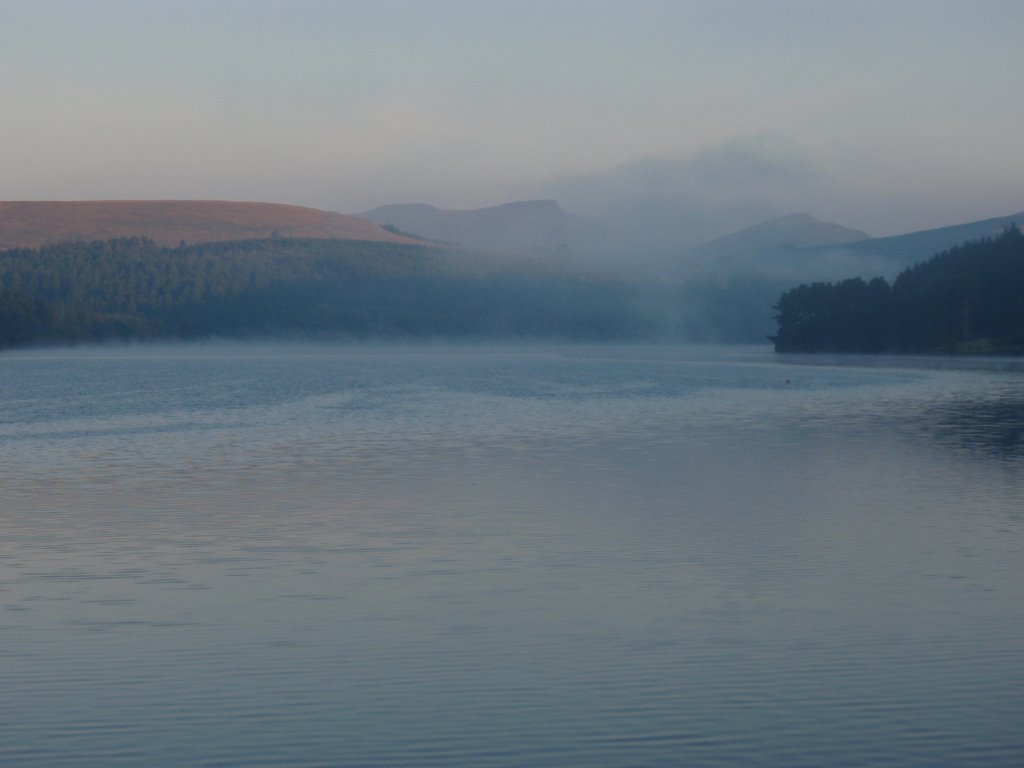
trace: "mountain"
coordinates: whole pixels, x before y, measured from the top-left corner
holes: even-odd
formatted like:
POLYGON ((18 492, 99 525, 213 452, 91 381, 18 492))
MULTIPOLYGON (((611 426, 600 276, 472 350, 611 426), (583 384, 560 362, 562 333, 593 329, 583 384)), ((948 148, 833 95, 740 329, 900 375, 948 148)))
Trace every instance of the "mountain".
POLYGON ((772 337, 777 351, 860 353, 886 352, 923 353, 938 352, 1024 354, 1024 237, 1018 228, 1007 228, 996 237, 976 240, 947 250, 901 272, 891 286, 882 277, 866 282, 860 278, 801 285, 784 293, 777 302, 778 333, 772 337))
POLYGON ((457 243, 468 248, 494 252, 529 253, 549 253, 569 250, 583 235, 587 226, 586 221, 580 217, 567 213, 553 200, 533 200, 508 203, 492 207, 467 210, 440 209, 428 204, 395 204, 382 206, 358 215, 375 223, 406 233, 448 243, 457 243))
POLYGON ((693 253, 717 258, 725 258, 763 249, 784 249, 831 246, 870 239, 866 233, 833 223, 825 223, 806 213, 798 213, 769 220, 740 230, 734 233, 708 242, 694 249, 693 253))
POLYGON ((1013 225, 1024 225, 1024 210, 1014 214, 962 224, 845 244, 840 249, 828 248, 817 248, 818 254, 826 256, 834 250, 847 254, 866 266, 879 265, 884 269, 871 275, 857 273, 865 277, 880 275, 888 276, 904 268, 924 261, 939 253, 971 241, 998 236, 1013 225))
POLYGON ((122 237, 145 236, 160 245, 175 245, 182 241, 193 243, 254 239, 271 237, 322 238, 417 244, 424 243, 385 230, 372 222, 352 216, 304 207, 268 203, 176 200, 150 200, 146 201, 92 201, 58 202, 42 201, 0 202, 0 248, 31 247, 64 241, 88 241, 122 237))
POLYGON ((1013 223, 1024 223, 1024 211, 1013 215, 882 238, 872 238, 861 232, 834 224, 825 224, 804 213, 771 220, 706 243, 690 251, 684 267, 692 271, 722 275, 742 274, 792 280, 796 282, 882 276, 891 279, 902 269, 925 260, 936 254, 966 242, 998 235, 1013 223))

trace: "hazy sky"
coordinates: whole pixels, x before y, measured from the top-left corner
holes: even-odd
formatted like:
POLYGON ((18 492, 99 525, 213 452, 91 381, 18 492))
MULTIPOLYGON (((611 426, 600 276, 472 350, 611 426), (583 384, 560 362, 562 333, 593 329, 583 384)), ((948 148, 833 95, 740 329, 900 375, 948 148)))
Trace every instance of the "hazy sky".
POLYGON ((193 198, 268 200, 352 212, 389 202, 428 202, 447 207, 476 207, 528 196, 557 196, 567 208, 590 214, 624 199, 659 198, 682 206, 809 213, 880 235, 1010 213, 1024 208, 1024 4, 1021 0, 873 0, 541 1, 367 0, 340 2, 81 0, 0 0, 0 199, 193 198))

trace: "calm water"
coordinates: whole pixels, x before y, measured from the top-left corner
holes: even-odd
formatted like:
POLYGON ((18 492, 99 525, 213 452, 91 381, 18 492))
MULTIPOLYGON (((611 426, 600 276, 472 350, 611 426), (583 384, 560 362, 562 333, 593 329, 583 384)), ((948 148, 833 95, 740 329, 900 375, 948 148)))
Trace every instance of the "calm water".
POLYGON ((921 361, 783 360, 761 350, 658 348, 385 348, 224 346, 21 353, 0 355, 0 758, 2 766, 735 766, 1021 766, 1024 755, 1024 367, 963 361, 943 370, 921 361))

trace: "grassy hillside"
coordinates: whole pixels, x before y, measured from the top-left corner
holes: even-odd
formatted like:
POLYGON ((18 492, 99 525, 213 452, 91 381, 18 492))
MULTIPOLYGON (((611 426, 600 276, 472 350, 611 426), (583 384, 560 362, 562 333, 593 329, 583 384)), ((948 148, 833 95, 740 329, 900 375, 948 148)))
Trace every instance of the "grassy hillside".
POLYGON ((172 246, 184 241, 188 243, 217 242, 276 237, 341 239, 412 244, 416 241, 385 230, 373 222, 353 216, 297 206, 246 202, 168 200, 164 201, 98 201, 54 202, 46 201, 0 202, 0 248, 33 247, 61 242, 102 240, 129 237, 145 237, 159 245, 172 246))

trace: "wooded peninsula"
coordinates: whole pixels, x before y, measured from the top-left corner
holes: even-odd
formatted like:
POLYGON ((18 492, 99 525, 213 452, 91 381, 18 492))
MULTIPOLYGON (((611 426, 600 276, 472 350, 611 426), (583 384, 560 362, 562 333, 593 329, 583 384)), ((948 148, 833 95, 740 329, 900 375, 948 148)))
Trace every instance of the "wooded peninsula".
POLYGON ((775 306, 778 331, 772 338, 777 352, 1024 354, 1024 236, 1017 227, 1010 227, 1000 236, 963 244, 901 272, 891 286, 882 277, 868 281, 858 278, 832 283, 805 284, 784 293, 775 306))

